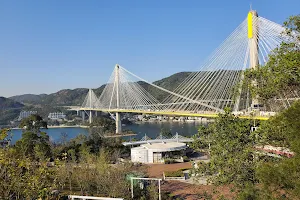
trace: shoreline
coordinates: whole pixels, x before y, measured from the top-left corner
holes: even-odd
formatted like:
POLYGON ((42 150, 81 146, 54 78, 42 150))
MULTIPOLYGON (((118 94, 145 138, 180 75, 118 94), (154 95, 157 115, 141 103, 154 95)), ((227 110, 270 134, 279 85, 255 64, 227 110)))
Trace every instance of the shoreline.
MULTIPOLYGON (((165 120, 167 121, 136 121, 131 124, 126 124, 124 127, 136 124, 139 125, 147 123, 153 124, 155 123, 160 124, 165 123, 169 123, 186 124, 205 124, 211 122, 208 120, 198 121, 198 120, 180 121, 171 121, 165 120)), ((60 128, 79 128, 88 129, 89 127, 90 126, 76 125, 63 125, 59 126, 50 126, 46 127, 49 129, 60 128)), ((22 128, 14 127, 16 128, 11 128, 11 130, 22 130, 22 128)))
MULTIPOLYGON (((46 127, 49 129, 54 128, 85 128, 85 129, 89 128, 89 126, 75 125, 72 125, 68 126, 50 126, 46 127)), ((22 128, 10 128, 13 130, 22 130, 22 128)))

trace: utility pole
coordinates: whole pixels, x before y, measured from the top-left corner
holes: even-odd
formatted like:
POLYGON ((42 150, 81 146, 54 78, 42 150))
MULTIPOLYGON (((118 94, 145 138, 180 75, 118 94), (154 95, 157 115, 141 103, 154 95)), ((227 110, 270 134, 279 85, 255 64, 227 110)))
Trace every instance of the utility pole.
MULTIPOLYGON (((117 111, 120 107, 120 103, 119 88, 120 90, 119 85, 120 82, 119 77, 119 66, 120 65, 116 64, 115 68, 116 72, 115 70, 115 76, 116 92, 116 103, 117 111)), ((116 134, 121 134, 122 132, 122 126, 121 122, 120 113, 118 112, 116 112, 116 134)))

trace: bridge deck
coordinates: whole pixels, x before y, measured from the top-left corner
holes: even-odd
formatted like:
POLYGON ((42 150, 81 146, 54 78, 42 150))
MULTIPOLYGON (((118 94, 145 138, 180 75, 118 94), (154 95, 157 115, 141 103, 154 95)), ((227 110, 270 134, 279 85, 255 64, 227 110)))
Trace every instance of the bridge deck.
MULTIPOLYGON (((158 115, 173 116, 194 117, 214 118, 218 117, 218 114, 216 113, 196 113, 180 111, 158 111, 140 110, 120 109, 110 109, 90 108, 76 108, 72 107, 74 108, 70 108, 70 110, 82 110, 91 111, 89 110, 96 111, 106 112, 115 113, 117 112, 122 113, 129 113, 148 114, 158 115)), ((244 115, 240 115, 239 118, 248 119, 267 120, 270 118, 267 116, 254 116, 244 115)))

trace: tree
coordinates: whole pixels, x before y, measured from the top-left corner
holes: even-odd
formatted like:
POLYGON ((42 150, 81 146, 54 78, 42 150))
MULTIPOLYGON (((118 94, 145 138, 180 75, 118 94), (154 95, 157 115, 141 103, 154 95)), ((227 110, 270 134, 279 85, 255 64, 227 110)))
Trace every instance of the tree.
POLYGON ((68 133, 64 132, 61 132, 61 134, 60 138, 61 144, 65 145, 67 142, 68 137, 68 133))
POLYGON ((47 122, 43 120, 44 119, 40 116, 35 114, 36 115, 32 115, 22 120, 19 126, 21 128, 23 128, 29 131, 36 132, 34 133, 40 132, 40 129, 43 128, 47 128, 47 122))
MULTIPOLYGON (((255 162, 253 151, 253 140, 251 134, 251 128, 252 124, 250 120, 240 119, 231 114, 230 110, 226 109, 224 114, 219 114, 214 123, 207 128, 203 127, 198 130, 202 131, 198 133, 198 138, 210 136, 211 148, 210 152, 211 154, 211 161, 207 164, 203 164, 196 173, 201 176, 202 174, 211 175, 211 181, 215 184, 235 184, 238 190, 242 191, 246 185, 255 185, 255 162), (204 136, 200 134, 204 132, 204 136)), ((198 141, 196 140, 194 146, 199 146, 198 141)))
POLYGON ((291 158, 282 157, 280 160, 271 160, 267 162, 261 162, 256 170, 258 180, 263 186, 263 192, 265 199, 269 199, 283 197, 290 199, 300 199, 300 179, 299 181, 300 173, 300 136, 299 132, 300 128, 300 101, 296 101, 291 107, 274 117, 262 124, 257 134, 259 135, 260 141, 263 144, 267 144, 275 146, 279 146, 289 148, 295 155, 291 158))
POLYGON ((191 144, 193 149, 206 149, 210 150, 211 140, 211 135, 213 132, 213 124, 208 124, 208 126, 202 126, 204 125, 199 126, 197 134, 196 134, 193 136, 194 142, 191 144))
POLYGON ((31 158, 22 157, 18 156, 14 148, 10 147, 11 148, 0 149, 0 195, 1 199, 37 199, 39 198, 46 199, 46 197, 50 195, 51 188, 54 188, 56 184, 54 178, 53 171, 44 164, 40 163, 32 162, 31 158))
POLYGON ((50 157, 52 152, 51 153, 51 149, 49 137, 46 132, 43 132, 39 129, 43 128, 47 128, 47 123, 38 115, 31 115, 31 116, 22 120, 20 124, 20 127, 25 128, 22 134, 22 138, 18 141, 16 143, 16 147, 18 151, 21 155, 27 156, 35 159, 39 159, 43 160, 50 157))
POLYGON ((12 138, 12 134, 11 129, 10 129, 4 128, 6 129, 1 129, 0 132, 0 147, 4 147, 10 144, 12 138))

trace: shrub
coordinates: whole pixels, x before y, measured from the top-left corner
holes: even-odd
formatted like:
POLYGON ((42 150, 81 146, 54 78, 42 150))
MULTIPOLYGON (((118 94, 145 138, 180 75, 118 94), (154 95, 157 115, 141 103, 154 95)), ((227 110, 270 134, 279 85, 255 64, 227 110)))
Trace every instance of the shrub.
POLYGON ((170 164, 175 163, 175 160, 173 159, 166 159, 164 160, 165 164, 170 164))
POLYGON ((183 161, 185 162, 189 162, 190 160, 187 156, 183 156, 183 161))
POLYGON ((184 177, 184 175, 182 171, 180 170, 176 171, 169 171, 165 172, 165 176, 168 177, 184 177))
POLYGON ((177 171, 182 171, 182 172, 186 170, 191 170, 191 168, 182 168, 177 171))

